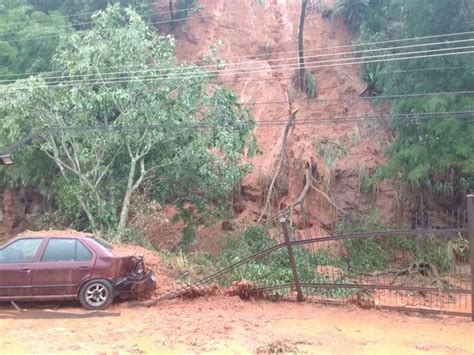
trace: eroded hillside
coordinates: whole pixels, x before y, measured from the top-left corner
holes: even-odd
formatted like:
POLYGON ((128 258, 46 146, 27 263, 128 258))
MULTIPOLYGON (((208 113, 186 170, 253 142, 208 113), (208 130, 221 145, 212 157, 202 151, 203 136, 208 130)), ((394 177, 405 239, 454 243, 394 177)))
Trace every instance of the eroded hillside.
MULTIPOLYGON (((366 86, 359 76, 360 68, 356 65, 310 68, 317 81, 317 98, 309 99, 295 90, 292 83, 297 55, 297 36, 301 5, 299 1, 270 0, 266 1, 244 0, 235 1, 221 0, 200 0, 199 4, 201 8, 178 32, 177 56, 184 62, 198 62, 209 53, 211 47, 218 44, 217 57, 223 59, 226 65, 219 75, 217 80, 234 89, 243 103, 256 103, 252 107, 257 124, 255 134, 262 154, 250 159, 254 169, 245 179, 242 186, 243 210, 239 218, 250 222, 258 218, 264 204, 266 191, 275 172, 286 122, 290 112, 297 111, 295 128, 290 131, 288 142, 288 177, 280 179, 280 208, 288 206, 300 195, 303 188, 305 162, 312 162, 316 168, 313 174, 321 181, 307 195, 304 208, 309 217, 306 224, 327 229, 338 216, 337 208, 332 207, 327 197, 340 209, 351 212, 368 210, 374 203, 385 217, 392 215, 395 209, 396 192, 388 185, 378 185, 375 197, 361 192, 361 181, 367 173, 383 162, 385 148, 389 138, 380 122, 347 120, 347 118, 372 116, 377 113, 369 101, 359 96, 366 86), (313 121, 321 119, 328 120, 323 123, 313 121), (258 122, 271 121, 270 125, 258 122)), ((304 34, 304 45, 308 62, 326 59, 329 53, 350 52, 351 35, 340 19, 321 17, 321 9, 331 9, 334 5, 332 0, 309 2, 304 34)), ((156 7, 165 9, 168 2, 160 1, 156 7)), ((273 206, 270 214, 276 211, 277 206, 273 206)))

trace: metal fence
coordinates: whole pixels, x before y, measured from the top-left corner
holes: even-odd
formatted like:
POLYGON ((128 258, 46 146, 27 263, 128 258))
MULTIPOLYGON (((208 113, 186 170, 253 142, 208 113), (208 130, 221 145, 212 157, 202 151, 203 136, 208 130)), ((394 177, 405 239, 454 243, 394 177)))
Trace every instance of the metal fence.
POLYGON ((205 288, 214 281, 225 287, 241 280, 249 280, 247 294, 272 299, 290 299, 340 304, 355 303, 363 307, 369 307, 453 315, 474 317, 473 305, 474 301, 474 195, 469 195, 466 211, 436 213, 432 212, 416 213, 406 229, 324 236, 318 235, 317 230, 290 231, 285 219, 281 220, 281 234, 273 237, 272 244, 247 256, 209 276, 191 284, 187 284, 153 301, 150 305, 181 295, 192 289, 205 288))

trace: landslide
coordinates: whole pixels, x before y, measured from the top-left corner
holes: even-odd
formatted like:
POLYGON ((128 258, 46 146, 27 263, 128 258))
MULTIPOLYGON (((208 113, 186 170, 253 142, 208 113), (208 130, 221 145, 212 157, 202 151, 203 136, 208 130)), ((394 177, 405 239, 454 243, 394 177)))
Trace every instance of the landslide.
MULTIPOLYGON (((198 0, 201 11, 190 15, 190 19, 177 29, 170 29, 177 37, 177 56, 181 61, 198 63, 209 51, 210 47, 218 43, 217 57, 228 63, 240 62, 239 68, 263 68, 252 74, 232 73, 221 73, 217 79, 237 93, 241 102, 254 102, 253 113, 256 121, 275 121, 281 124, 256 125, 255 134, 263 154, 249 159, 254 169, 243 181, 238 220, 249 223, 256 222, 262 209, 269 183, 275 172, 275 166, 280 151, 283 132, 290 111, 298 110, 295 127, 288 139, 289 172, 284 177, 283 196, 279 202, 282 208, 291 204, 300 194, 303 187, 304 167, 305 162, 313 162, 316 175, 324 182, 316 187, 327 194, 338 207, 347 212, 363 212, 376 206, 383 217, 388 218, 394 215, 396 204, 396 191, 388 184, 377 184, 373 195, 361 192, 361 180, 384 161, 384 151, 389 140, 387 129, 379 123, 369 122, 338 122, 341 118, 371 116, 380 112, 372 106, 370 102, 359 97, 366 85, 360 78, 360 67, 355 65, 324 67, 310 70, 317 80, 317 98, 309 100, 294 89, 292 82, 293 71, 282 68, 281 64, 294 64, 297 60, 296 55, 298 27, 301 5, 300 1, 269 0, 265 1, 245 0, 234 1, 222 0, 198 0), (298 124, 302 119, 330 119, 326 124, 298 124), (338 159, 330 160, 326 154, 335 155, 338 159), (339 149, 340 155, 329 150, 339 149)), ((304 38, 305 56, 350 51, 351 34, 340 18, 324 19, 320 10, 334 8, 334 0, 314 0, 309 3, 305 25, 304 38)), ((341 216, 322 194, 313 189, 308 192, 304 207, 308 217, 305 227, 312 226, 326 232, 341 216)), ((158 11, 168 11, 168 1, 156 1, 158 11)), ((332 58, 323 57, 316 60, 332 58)))

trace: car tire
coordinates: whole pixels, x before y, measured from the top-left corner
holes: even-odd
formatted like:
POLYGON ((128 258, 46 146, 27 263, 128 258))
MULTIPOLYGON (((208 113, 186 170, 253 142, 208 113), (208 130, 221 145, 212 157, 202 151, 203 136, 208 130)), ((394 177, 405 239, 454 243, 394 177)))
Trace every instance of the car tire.
POLYGON ((114 299, 114 291, 112 286, 110 282, 106 280, 98 279, 86 282, 81 288, 79 294, 79 300, 82 306, 87 309, 92 310, 102 310, 108 308, 112 303, 114 299))

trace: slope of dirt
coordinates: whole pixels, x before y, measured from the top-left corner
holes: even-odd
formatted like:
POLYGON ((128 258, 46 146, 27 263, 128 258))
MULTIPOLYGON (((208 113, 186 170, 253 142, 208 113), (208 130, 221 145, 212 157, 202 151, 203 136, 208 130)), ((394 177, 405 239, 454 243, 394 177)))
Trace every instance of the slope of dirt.
MULTIPOLYGON (((471 354, 474 348, 473 339, 474 325, 467 319, 444 318, 430 319, 407 316, 392 312, 369 311, 350 307, 339 307, 335 308, 309 304, 254 302, 244 302, 237 298, 212 297, 190 301, 170 301, 157 307, 132 309, 116 304, 110 311, 122 313, 119 317, 101 317, 77 319, 42 319, 32 311, 22 315, 22 319, 16 319, 15 311, 0 307, 0 352, 7 354, 151 354, 164 353, 168 354, 211 353, 220 354, 275 353, 374 354, 471 354)), ((60 312, 86 313, 82 310, 61 308, 60 312)))
MULTIPOLYGON (((376 111, 367 100, 358 99, 365 86, 360 77, 358 66, 336 66, 311 69, 317 80, 318 94, 316 99, 309 100, 295 92, 292 85, 293 70, 285 70, 280 65, 297 63, 296 43, 301 1, 268 0, 263 2, 252 0, 230 1, 226 0, 199 0, 202 11, 194 15, 178 33, 177 55, 180 60, 188 62, 197 62, 207 54, 211 46, 221 41, 216 55, 226 61, 229 69, 243 68, 255 70, 254 74, 220 74, 218 80, 236 91, 241 102, 265 103, 254 105, 254 116, 257 121, 268 120, 282 123, 278 125, 258 125, 254 131, 263 154, 250 160, 255 168, 245 179, 242 185, 244 209, 239 219, 248 222, 253 222, 261 211, 262 181, 272 177, 289 111, 299 110, 296 121, 296 126, 289 139, 290 174, 288 194, 280 202, 283 207, 295 200, 301 192, 303 177, 301 166, 307 161, 313 161, 317 167, 317 175, 327 183, 318 187, 329 194, 339 208, 352 212, 361 212, 371 208, 373 201, 360 192, 360 171, 372 171, 384 161, 383 152, 388 141, 388 133, 379 123, 337 123, 338 119, 349 117, 364 117, 374 115, 376 111), (329 168, 315 146, 319 142, 328 140, 339 143, 348 153, 333 166, 329 168), (297 120, 329 118, 329 123, 319 124, 299 124, 297 120), (291 108, 287 102, 289 96, 291 102, 291 108)), ((333 0, 313 1, 309 4, 304 36, 306 56, 350 51, 351 35, 340 19, 323 19, 318 10, 321 6, 331 8, 335 5, 333 0)), ((309 213, 308 224, 328 228, 338 217, 334 210, 324 197, 312 189, 305 202, 305 211, 309 213)), ((385 218, 394 215, 396 193, 390 185, 382 184, 378 189, 375 203, 385 218)), ((157 8, 163 11, 167 10, 168 1, 157 1, 157 8)), ((334 59, 325 56, 307 60, 334 59)))

